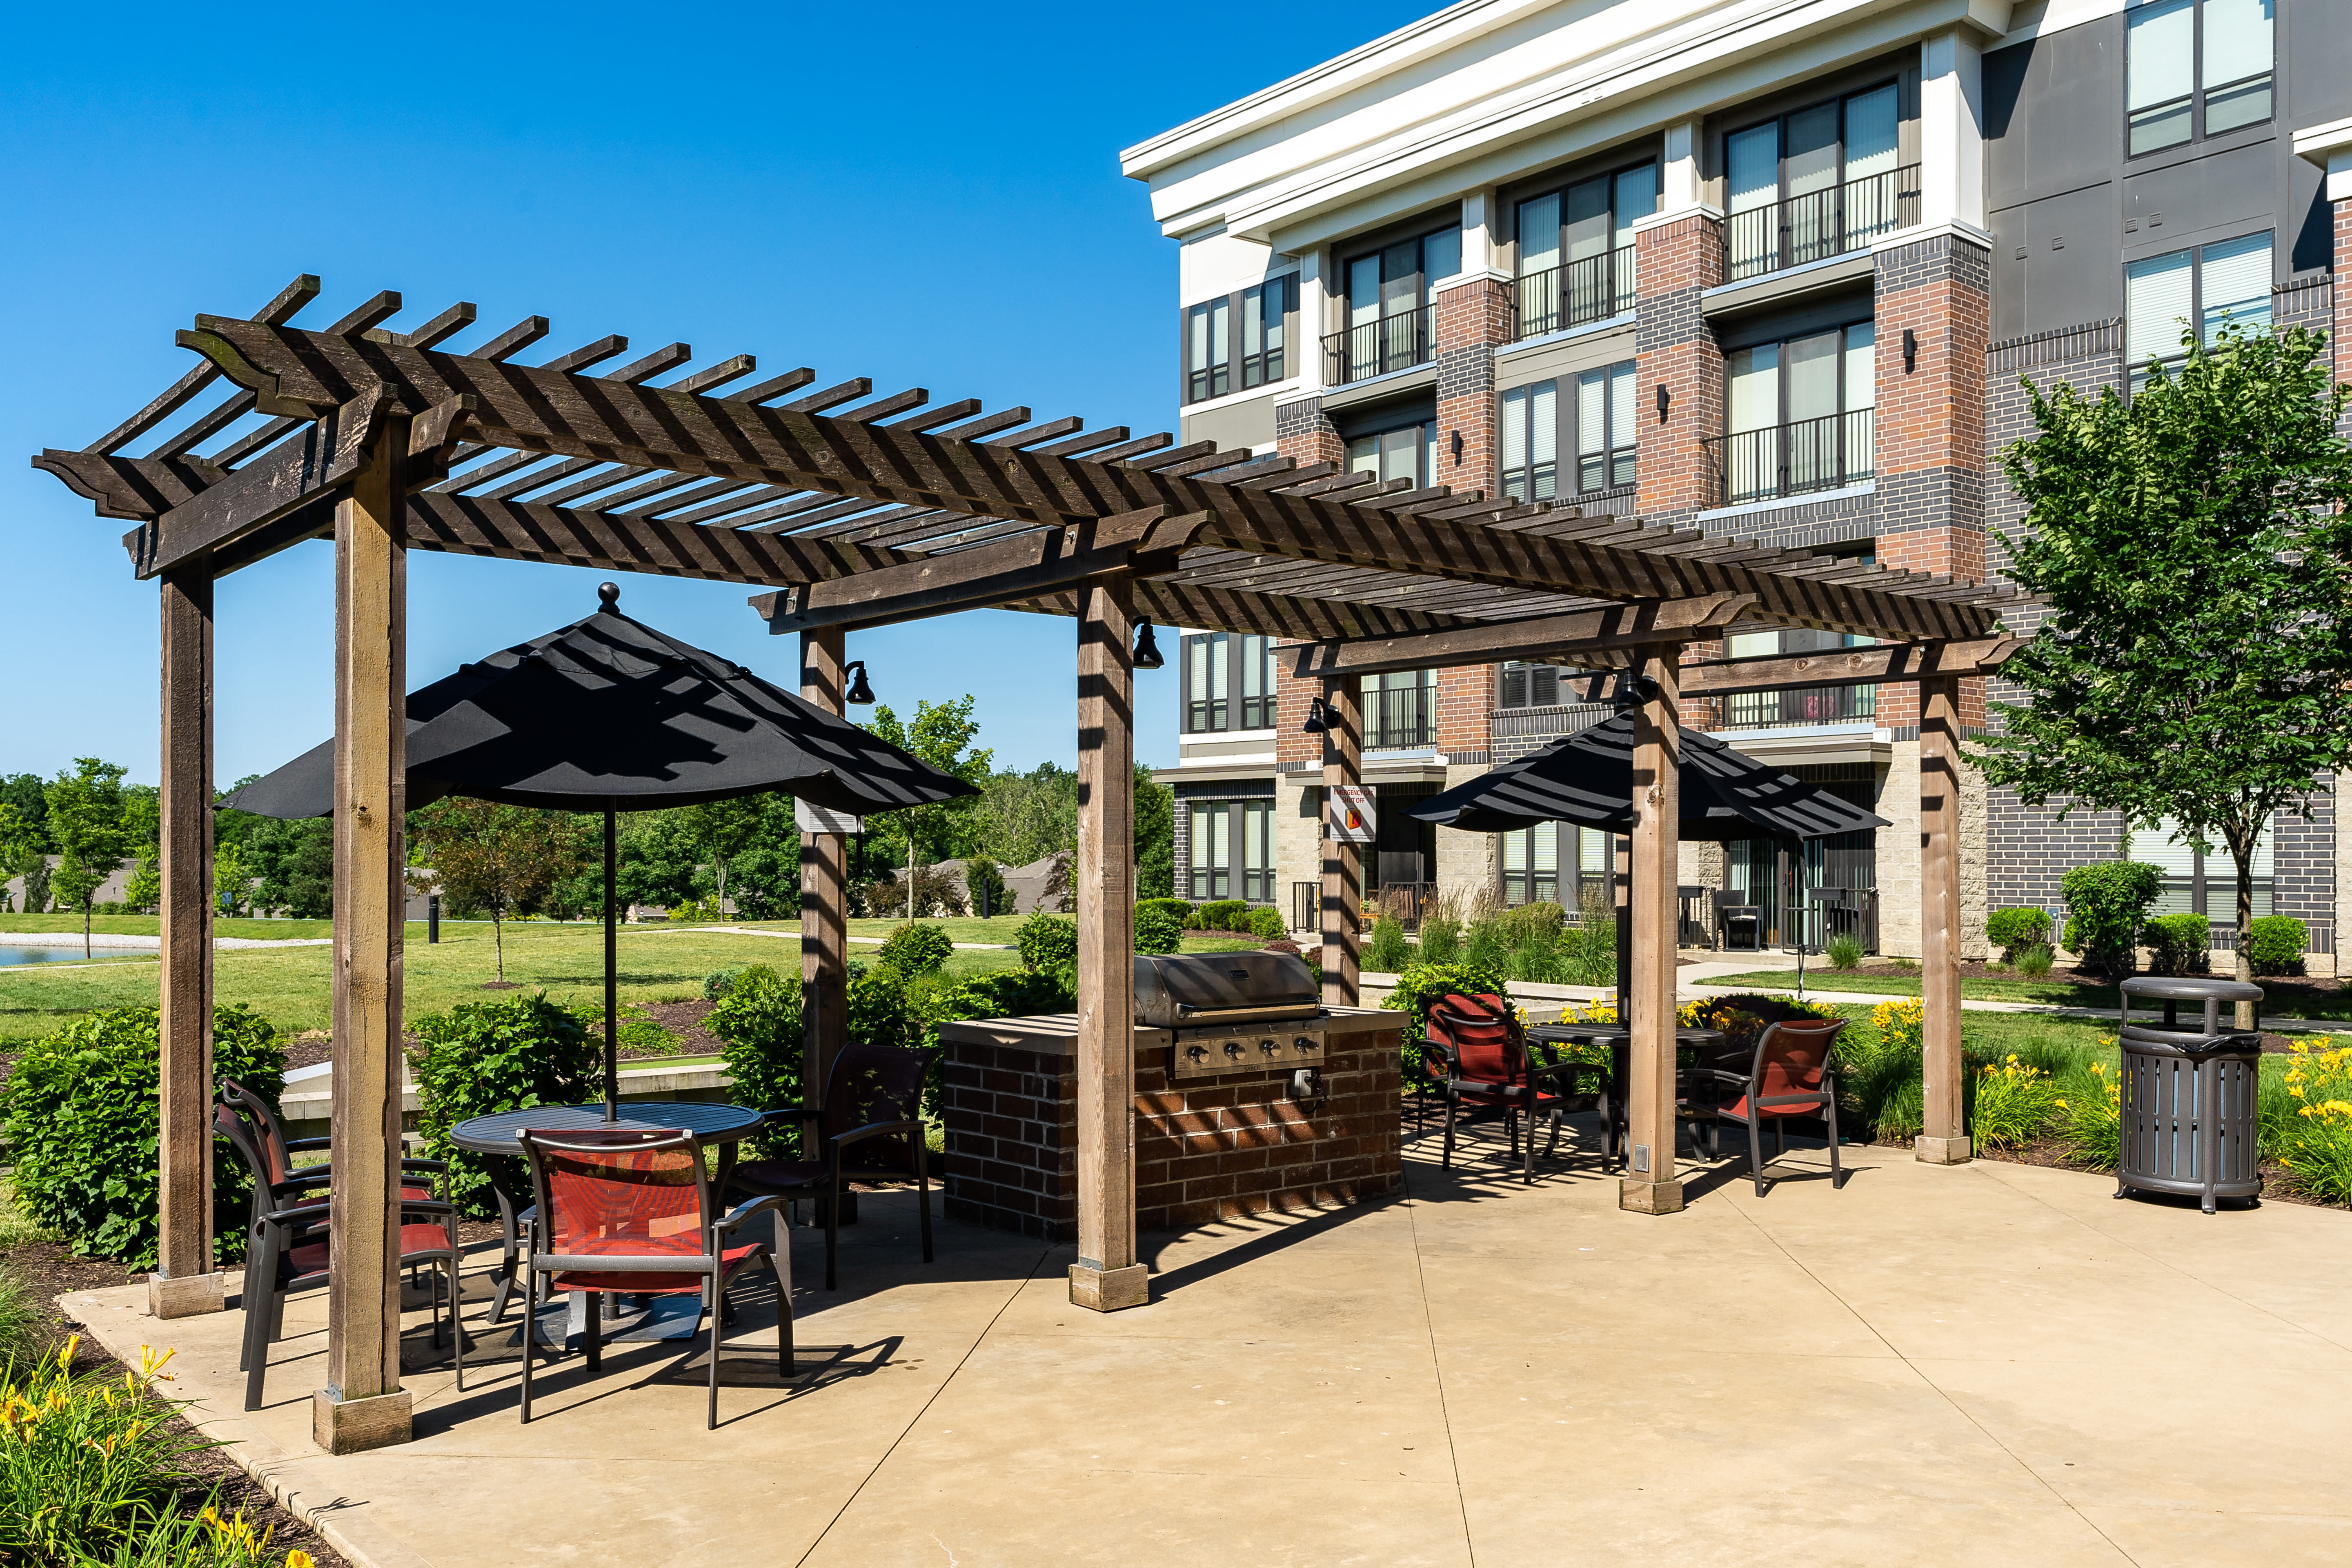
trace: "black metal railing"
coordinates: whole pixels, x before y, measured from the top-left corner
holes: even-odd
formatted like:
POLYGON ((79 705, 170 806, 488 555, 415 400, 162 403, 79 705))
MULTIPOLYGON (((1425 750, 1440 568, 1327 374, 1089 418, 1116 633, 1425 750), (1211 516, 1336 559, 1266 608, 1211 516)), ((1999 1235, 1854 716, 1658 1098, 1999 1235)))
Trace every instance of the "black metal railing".
POLYGON ((1367 690, 1363 694, 1363 746, 1368 749, 1421 748, 1435 744, 1435 688, 1423 686, 1367 690))
POLYGON ((1842 686, 1801 688, 1772 691, 1732 694, 1724 700, 1724 727, 1734 730, 1804 726, 1857 721, 1874 717, 1877 686, 1842 686))
POLYGON ((1313 931, 1320 929, 1320 908, 1321 888, 1319 881, 1305 881, 1294 880, 1291 884, 1290 926, 1293 931, 1313 931))
POLYGON ((1434 358, 1435 306, 1432 305, 1382 317, 1324 337, 1323 342, 1329 361, 1331 384, 1339 386, 1426 363, 1434 358))
POLYGON ((1724 226, 1725 281, 1735 282, 1862 248, 1880 236, 1921 221, 1920 169, 1916 163, 1733 213, 1724 226))
POLYGON ((1709 438, 1702 442, 1710 460, 1710 505, 1726 506, 1836 489, 1874 477, 1874 409, 1858 409, 1841 414, 1709 438))
POLYGON ((1619 315, 1633 309, 1636 292, 1635 247, 1630 244, 1517 279, 1512 285, 1514 341, 1535 337, 1619 315))

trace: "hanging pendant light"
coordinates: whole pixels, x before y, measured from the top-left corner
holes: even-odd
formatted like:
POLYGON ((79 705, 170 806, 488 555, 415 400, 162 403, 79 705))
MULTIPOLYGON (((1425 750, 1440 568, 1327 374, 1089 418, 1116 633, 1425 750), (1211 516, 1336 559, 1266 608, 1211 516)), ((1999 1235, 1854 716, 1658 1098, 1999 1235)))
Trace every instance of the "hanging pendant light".
POLYGON ((1139 623, 1135 638, 1132 659, 1133 668, 1140 669, 1157 669, 1164 667, 1164 657, 1157 647, 1151 621, 1145 619, 1139 623))
POLYGON ((1302 728, 1304 733, 1319 734, 1328 732, 1330 727, 1329 712, 1322 700, 1318 697, 1311 700, 1302 728))
POLYGON ((868 705, 875 702, 876 698, 868 682, 865 662, 860 660, 848 662, 844 668, 853 676, 845 698, 847 704, 868 705))

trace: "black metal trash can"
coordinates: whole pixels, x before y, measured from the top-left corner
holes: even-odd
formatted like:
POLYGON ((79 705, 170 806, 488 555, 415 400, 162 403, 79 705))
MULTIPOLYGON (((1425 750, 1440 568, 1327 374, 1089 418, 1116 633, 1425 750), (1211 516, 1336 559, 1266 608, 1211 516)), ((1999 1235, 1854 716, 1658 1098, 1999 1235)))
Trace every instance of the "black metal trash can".
POLYGON ((2239 981, 2178 977, 2132 977, 2121 983, 2118 1199, 2132 1190, 2199 1196, 2204 1212, 2215 1213, 2219 1198, 2259 1200, 2261 1183, 2257 1162, 2260 1033, 2222 1029, 2221 1005, 2263 999, 2261 987, 2239 981), (2134 1002, 2163 1004, 2163 1022, 2133 1020, 2134 1002), (2201 1017, 2181 1022, 2180 1004, 2201 1004, 2201 1017))

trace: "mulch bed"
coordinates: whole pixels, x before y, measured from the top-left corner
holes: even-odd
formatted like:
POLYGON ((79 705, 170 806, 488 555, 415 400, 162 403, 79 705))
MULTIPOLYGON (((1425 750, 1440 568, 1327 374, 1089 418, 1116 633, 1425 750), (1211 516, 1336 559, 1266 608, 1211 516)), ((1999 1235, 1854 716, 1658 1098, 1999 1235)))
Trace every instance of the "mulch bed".
MULTIPOLYGON (((298 1547, 322 1568, 352 1568, 301 1520, 280 1507, 266 1488, 252 1479, 225 1447, 215 1447, 191 1453, 184 1461, 189 1475, 183 1490, 184 1510, 193 1514, 209 1500, 226 1515, 242 1514, 250 1524, 271 1531, 272 1560, 298 1547)), ((109 1288, 142 1281, 145 1276, 113 1262, 79 1258, 57 1243, 28 1243, 0 1255, 6 1268, 30 1289, 41 1315, 39 1336, 52 1351, 79 1328, 57 1305, 56 1297, 69 1291, 109 1288)), ((78 1347, 72 1367, 79 1375, 119 1378, 127 1369, 87 1336, 78 1347)), ((202 1441, 202 1434, 181 1417, 173 1416, 172 1425, 194 1440, 202 1441)))
POLYGON ((716 1005, 712 1001, 692 1000, 639 1005, 638 1012, 678 1037, 677 1047, 658 1052, 633 1052, 625 1048, 621 1055, 719 1055, 726 1049, 726 1043, 704 1027, 704 1022, 716 1005))

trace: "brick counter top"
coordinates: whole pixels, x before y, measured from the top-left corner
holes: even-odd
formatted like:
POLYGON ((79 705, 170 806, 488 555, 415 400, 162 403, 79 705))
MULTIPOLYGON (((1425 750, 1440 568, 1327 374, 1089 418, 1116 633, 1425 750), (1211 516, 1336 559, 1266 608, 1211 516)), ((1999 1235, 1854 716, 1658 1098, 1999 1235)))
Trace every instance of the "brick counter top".
MULTIPOLYGON (((1076 1050, 1078 1018, 1075 1014, 948 1022, 939 1026, 941 1043, 1014 1047, 1040 1054, 1072 1055, 1076 1050)), ((1327 1037, 1402 1029, 1407 1019, 1402 1012, 1383 1009, 1331 1008, 1320 1017, 1327 1037)), ((1138 1048, 1168 1047, 1173 1044, 1173 1031, 1138 1025, 1133 1037, 1138 1048)))

